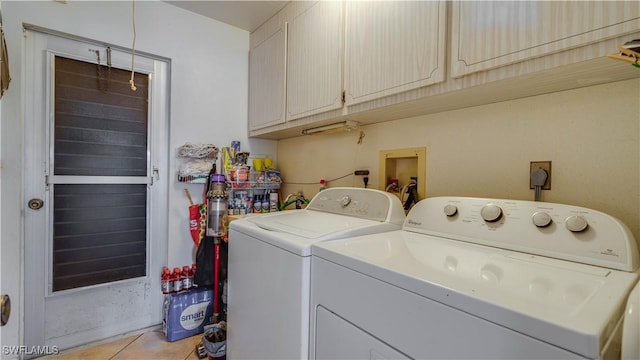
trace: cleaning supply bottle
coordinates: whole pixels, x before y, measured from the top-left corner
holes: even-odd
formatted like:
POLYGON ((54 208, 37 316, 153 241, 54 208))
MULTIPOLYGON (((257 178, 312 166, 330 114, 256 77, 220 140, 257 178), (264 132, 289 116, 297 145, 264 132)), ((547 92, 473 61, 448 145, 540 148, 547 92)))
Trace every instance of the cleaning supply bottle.
POLYGON ((262 210, 262 202, 258 194, 256 194, 254 195, 253 204, 253 213, 260 213, 262 210))
POLYGON ((247 210, 247 213, 249 213, 253 212, 254 202, 255 201, 253 197, 249 196, 247 196, 245 202, 247 210))
POLYGON ((247 188, 249 181, 249 167, 247 166, 247 162, 249 154, 248 152, 237 152, 236 155, 234 167, 235 177, 235 187, 240 188, 247 188))
POLYGON ((168 294, 172 292, 172 288, 173 284, 171 282, 171 273, 168 267, 163 267, 162 273, 161 276, 161 285, 162 293, 164 294, 168 294))
POLYGON ((261 201, 262 203, 261 208, 261 212, 263 213, 267 213, 270 211, 269 202, 269 198, 267 193, 265 193, 262 197, 261 201))
POLYGON ((230 216, 234 215, 234 203, 233 198, 229 197, 228 201, 227 202, 227 210, 228 216, 230 216))
POLYGON ((278 211, 278 193, 276 192, 271 192, 269 195, 270 200, 269 201, 270 208, 270 212, 278 211))

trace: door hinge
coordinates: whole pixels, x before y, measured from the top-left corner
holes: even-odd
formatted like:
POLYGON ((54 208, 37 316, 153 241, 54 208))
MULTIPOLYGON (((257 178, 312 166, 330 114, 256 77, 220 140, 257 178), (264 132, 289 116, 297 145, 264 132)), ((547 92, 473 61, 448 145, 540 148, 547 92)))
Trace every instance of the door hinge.
POLYGON ((342 93, 342 104, 345 104, 346 102, 346 91, 343 90, 342 93))

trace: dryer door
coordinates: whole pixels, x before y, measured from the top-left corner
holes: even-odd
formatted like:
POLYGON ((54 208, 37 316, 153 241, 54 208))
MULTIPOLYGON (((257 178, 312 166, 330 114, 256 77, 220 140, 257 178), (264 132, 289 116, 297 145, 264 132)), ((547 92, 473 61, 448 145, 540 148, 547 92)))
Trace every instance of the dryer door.
POLYGON ((317 306, 316 321, 315 353, 310 356, 311 359, 411 359, 408 356, 398 351, 375 337, 321 306, 317 306), (349 342, 344 340, 349 338, 349 342))

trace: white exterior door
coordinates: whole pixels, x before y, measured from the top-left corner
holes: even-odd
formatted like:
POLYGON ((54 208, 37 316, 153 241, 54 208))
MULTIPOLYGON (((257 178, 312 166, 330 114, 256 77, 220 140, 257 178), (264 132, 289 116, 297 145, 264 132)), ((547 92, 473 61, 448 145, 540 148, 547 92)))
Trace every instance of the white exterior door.
MULTIPOLYGON (((103 44, 57 36, 36 31, 27 31, 26 50, 25 152, 24 195, 25 205, 35 198, 43 201, 40 209, 24 206, 24 344, 28 347, 43 346, 45 350, 56 348, 60 350, 161 323, 162 299, 158 275, 167 258, 166 217, 166 196, 168 189, 168 129, 168 61, 136 53, 134 69, 136 73, 148 78, 148 103, 146 121, 145 158, 141 174, 117 176, 72 176, 60 173, 54 163, 60 164, 58 135, 59 129, 54 125, 58 116, 55 73, 58 59, 68 59, 90 65, 95 64, 96 77, 86 79, 103 91, 122 85, 110 82, 106 71, 98 65, 108 64, 109 68, 131 71, 132 61, 130 51, 110 48, 103 44), (106 281, 84 285, 66 286, 60 275, 62 266, 55 264, 61 252, 54 249, 65 220, 60 214, 65 194, 75 191, 81 192, 96 187, 117 188, 121 186, 136 187, 140 194, 138 223, 143 222, 142 266, 132 275, 128 269, 116 270, 126 274, 121 279, 117 275, 106 281)), ((86 261, 82 268, 89 268, 104 260, 104 256, 99 259, 86 261)), ((106 196, 103 192, 101 200, 127 197, 116 194, 106 196)), ((107 251, 103 246, 85 250, 94 253, 107 251)), ((97 119, 94 126, 103 126, 97 119)), ((128 155, 122 154, 123 163, 128 155)), ((124 87, 129 87, 125 79, 124 87)))
MULTIPOLYGON (((19 245, 15 242, 6 241, 0 237, 0 296, 7 296, 8 303, 3 304, 3 307, 10 306, 12 300, 19 299, 19 291, 20 291, 18 278, 12 276, 11 269, 19 268, 19 259, 12 255, 19 253, 19 245)), ((9 317, 2 320, 3 324, 0 328, 0 344, 2 346, 0 358, 8 358, 11 352, 10 347, 19 343, 19 319, 10 312, 9 317)), ((2 177, 2 166, 0 166, 0 180, 2 177)), ((0 110, 3 101, 0 98, 0 110)), ((3 223, 0 219, 0 229, 3 223)), ((0 208, 0 216, 1 214, 1 206, 0 208)))

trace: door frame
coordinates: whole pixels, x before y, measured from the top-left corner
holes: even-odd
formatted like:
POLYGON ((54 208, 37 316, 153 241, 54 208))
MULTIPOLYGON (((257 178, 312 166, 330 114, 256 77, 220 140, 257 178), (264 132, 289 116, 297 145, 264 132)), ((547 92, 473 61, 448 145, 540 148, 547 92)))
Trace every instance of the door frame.
MULTIPOLYGON (((22 204, 26 204, 32 198, 44 199, 48 207, 50 192, 46 191, 45 180, 48 171, 46 167, 49 157, 44 151, 35 151, 34 144, 49 144, 49 127, 53 119, 52 104, 53 84, 47 72, 54 71, 48 59, 54 54, 64 55, 64 50, 48 51, 39 59, 28 55, 29 51, 40 55, 39 49, 50 49, 49 43, 96 47, 102 49, 109 47, 117 51, 131 53, 131 50, 36 27, 25 25, 26 33, 25 79, 24 126, 24 157, 23 178, 24 190, 22 204), (42 175, 28 177, 29 171, 42 175)), ((149 123, 149 198, 149 224, 147 236, 147 276, 142 279, 152 295, 154 289, 160 289, 159 276, 154 276, 167 261, 168 240, 167 236, 169 165, 169 92, 170 60, 136 51, 136 61, 151 63, 149 95, 151 99, 148 113, 149 123)), ((43 275, 48 274, 48 253, 50 247, 37 242, 47 238, 49 233, 45 227, 51 225, 46 208, 36 211, 23 206, 22 290, 23 344, 27 346, 55 346, 62 349, 120 334, 134 329, 120 329, 116 326, 71 335, 56 339, 54 343, 47 343, 45 333, 45 297, 49 295, 47 288, 48 280, 43 275), (42 264, 39 269, 44 268, 45 272, 32 269, 32 264, 42 264), (45 226, 28 226, 35 223, 45 226)), ((141 328, 161 323, 162 298, 148 297, 151 316, 128 326, 141 328)), ((72 57, 78 60, 95 62, 95 55, 87 51, 86 58, 72 57)), ((131 70, 131 61, 126 69, 131 70)))

